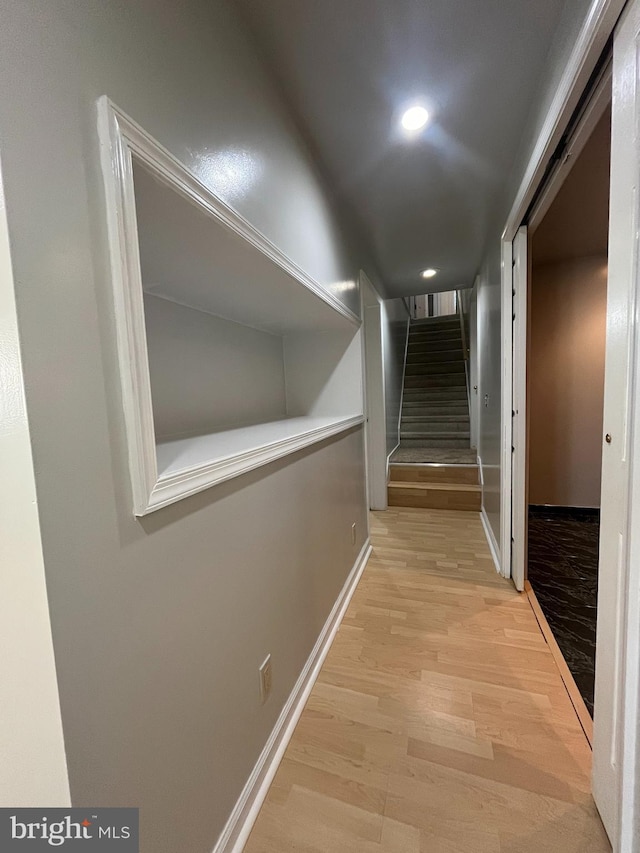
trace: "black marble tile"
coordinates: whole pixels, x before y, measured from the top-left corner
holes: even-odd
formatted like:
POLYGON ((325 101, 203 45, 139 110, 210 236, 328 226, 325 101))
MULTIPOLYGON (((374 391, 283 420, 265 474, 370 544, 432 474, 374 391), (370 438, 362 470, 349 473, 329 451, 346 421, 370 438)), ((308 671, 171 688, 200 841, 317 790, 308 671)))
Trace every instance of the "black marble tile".
POLYGON ((529 511, 528 578, 589 711, 593 714, 596 625, 599 518, 597 512, 561 511, 557 508, 547 511, 539 506, 529 511))

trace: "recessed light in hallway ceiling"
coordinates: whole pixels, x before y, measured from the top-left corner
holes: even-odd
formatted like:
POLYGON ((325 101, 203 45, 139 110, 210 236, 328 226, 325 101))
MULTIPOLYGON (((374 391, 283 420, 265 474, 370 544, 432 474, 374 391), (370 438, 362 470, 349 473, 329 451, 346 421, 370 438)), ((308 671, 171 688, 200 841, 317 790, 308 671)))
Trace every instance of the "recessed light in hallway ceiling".
POLYGON ((413 134, 425 127, 429 119, 429 113, 423 106, 415 105, 406 110, 403 114, 401 120, 402 127, 410 134, 413 134))
POLYGON ((361 238, 387 296, 407 296, 426 284, 444 291, 460 285, 471 286, 485 257, 486 246, 496 246, 492 230, 504 199, 505 185, 528 138, 522 136, 540 107, 536 99, 544 82, 556 69, 548 54, 557 31, 559 50, 570 43, 569 25, 588 0, 520 0, 481 2, 458 0, 233 0, 273 79, 320 168, 320 172, 361 238), (436 279, 422 279, 425 258, 439 265, 436 279), (422 126, 412 125, 416 106, 429 114, 422 126))
POLYGON ((421 272, 421 277, 426 278, 430 278, 434 277, 437 273, 437 270, 433 268, 427 268, 421 272))

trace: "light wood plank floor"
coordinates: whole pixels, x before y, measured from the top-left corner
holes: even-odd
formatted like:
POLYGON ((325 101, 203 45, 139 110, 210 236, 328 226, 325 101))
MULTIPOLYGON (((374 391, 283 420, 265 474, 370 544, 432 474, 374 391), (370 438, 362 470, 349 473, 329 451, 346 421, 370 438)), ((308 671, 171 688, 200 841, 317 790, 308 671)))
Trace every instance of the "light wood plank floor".
POLYGON ((588 744, 528 601, 495 573, 477 513, 397 508, 371 516, 374 550, 245 848, 245 853, 285 853, 291 851, 338 853, 602 853, 611 850, 589 793, 590 755, 588 744))

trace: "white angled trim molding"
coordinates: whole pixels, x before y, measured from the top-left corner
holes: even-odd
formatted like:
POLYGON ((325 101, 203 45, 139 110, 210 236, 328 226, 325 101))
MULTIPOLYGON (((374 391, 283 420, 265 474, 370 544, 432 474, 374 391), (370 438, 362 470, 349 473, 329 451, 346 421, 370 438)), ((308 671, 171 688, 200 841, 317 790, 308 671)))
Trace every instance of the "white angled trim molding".
POLYGON ((197 493, 214 485, 237 476, 357 426, 363 423, 364 417, 360 415, 331 422, 325 425, 300 431, 294 435, 257 446, 253 446, 245 451, 226 458, 219 458, 173 472, 160 475, 149 499, 147 511, 150 512, 197 493))
POLYGON ((142 280, 139 254, 130 137, 134 135, 134 125, 112 105, 108 98, 102 97, 98 104, 98 121, 101 163, 104 181, 108 233, 122 399, 128 448, 128 457, 135 515, 142 515, 148 511, 149 502, 158 480, 154 423, 144 312, 142 280))
POLYGON ((300 285, 354 326, 361 325, 358 316, 304 271, 236 211, 219 198, 172 155, 110 101, 106 95, 98 100, 98 124, 101 166, 103 175, 121 390, 135 515, 141 516, 274 460, 361 424, 363 416, 328 418, 320 425, 311 418, 294 433, 284 430, 281 438, 256 443, 230 456, 210 458, 182 470, 159 471, 153 413, 135 199, 132 155, 156 177, 256 249, 300 285))

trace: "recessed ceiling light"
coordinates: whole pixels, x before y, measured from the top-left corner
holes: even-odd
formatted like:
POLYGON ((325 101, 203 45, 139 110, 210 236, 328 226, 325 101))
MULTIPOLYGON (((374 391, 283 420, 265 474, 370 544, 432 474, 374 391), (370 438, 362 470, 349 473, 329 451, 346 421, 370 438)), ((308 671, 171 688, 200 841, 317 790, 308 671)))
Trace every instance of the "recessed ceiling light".
POLYGON ((421 274, 422 278, 430 278, 434 277, 437 273, 437 270, 433 268, 428 268, 424 270, 423 270, 421 274))
POLYGON ((417 105, 406 110, 403 114, 401 120, 402 127, 406 130, 411 132, 419 130, 425 126, 429 118, 429 113, 424 107, 417 105))

